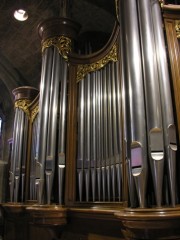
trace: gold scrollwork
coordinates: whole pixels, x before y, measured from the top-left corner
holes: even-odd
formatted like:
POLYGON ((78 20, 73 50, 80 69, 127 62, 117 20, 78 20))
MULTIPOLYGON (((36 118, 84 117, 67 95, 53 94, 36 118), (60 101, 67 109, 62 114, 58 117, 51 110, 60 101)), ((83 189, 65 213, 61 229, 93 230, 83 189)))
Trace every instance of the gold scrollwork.
POLYGON ((65 60, 68 60, 68 55, 71 51, 71 39, 67 38, 69 37, 62 36, 58 36, 60 37, 56 37, 50 38, 46 40, 42 43, 42 52, 47 48, 53 46, 57 47, 57 48, 59 52, 65 60))
POLYGON ((164 6, 164 0, 159 0, 159 2, 162 9, 164 6))
POLYGON ((30 100, 24 99, 23 100, 19 100, 15 101, 15 108, 19 108, 23 110, 27 115, 29 118, 30 114, 29 108, 30 100))
POLYGON ((180 20, 176 20, 175 23, 175 27, 177 38, 180 39, 180 20))
POLYGON ((86 75, 91 72, 98 70, 104 67, 107 63, 111 61, 116 62, 118 60, 117 51, 117 44, 115 44, 111 49, 110 51, 105 57, 98 61, 94 63, 81 65, 78 65, 77 72, 77 82, 78 82, 84 78, 85 76, 86 75))
POLYGON ((37 115, 39 111, 39 105, 36 105, 31 111, 30 121, 33 122, 37 115))

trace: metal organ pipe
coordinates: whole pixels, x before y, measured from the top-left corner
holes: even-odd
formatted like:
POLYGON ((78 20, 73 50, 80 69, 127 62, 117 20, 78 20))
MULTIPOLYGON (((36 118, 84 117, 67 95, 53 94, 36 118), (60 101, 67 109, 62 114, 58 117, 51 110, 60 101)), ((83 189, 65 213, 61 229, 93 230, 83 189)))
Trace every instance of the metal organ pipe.
POLYGON ((58 104, 59 84, 60 67, 59 62, 59 53, 57 48, 54 48, 53 61, 52 68, 52 72, 50 90, 50 95, 48 113, 49 111, 48 121, 48 125, 47 129, 48 131, 47 140, 46 161, 46 165, 45 170, 46 178, 47 198, 47 203, 50 204, 51 198, 52 187, 53 183, 55 169, 55 165, 56 145, 57 125, 57 120, 58 104))
POLYGON ((96 164, 97 158, 96 154, 97 148, 96 125, 96 101, 95 97, 96 93, 96 82, 95 73, 94 71, 91 75, 91 79, 92 83, 91 88, 92 86, 92 124, 91 126, 92 130, 91 155, 91 170, 92 188, 92 200, 95 201, 96 194, 96 164))
POLYGON ((59 115, 60 115, 59 122, 59 135, 58 160, 58 167, 59 195, 59 203, 62 204, 63 198, 63 183, 65 167, 65 143, 66 123, 66 118, 67 98, 67 79, 68 67, 68 63, 61 57, 63 56, 59 56, 59 64, 61 65, 60 84, 61 91, 60 93, 59 106, 60 110, 59 115))
POLYGON ((18 149, 16 157, 15 166, 15 176, 14 197, 14 201, 17 202, 18 202, 18 196, 20 183, 21 169, 22 157, 23 137, 23 133, 24 121, 25 113, 20 109, 19 126, 19 134, 17 141, 18 149))
POLYGON ((142 67, 140 45, 139 33, 137 11, 136 4, 136 0, 127 0, 123 2, 123 11, 130 17, 126 18, 123 23, 125 39, 126 63, 127 68, 126 73, 126 77, 128 82, 129 106, 129 118, 130 130, 131 138, 129 143, 131 151, 131 169, 133 177, 135 181, 138 198, 140 207, 145 207, 145 198, 147 183, 147 154, 146 150, 147 146, 146 139, 145 108, 144 99, 143 80, 142 73, 142 67))
POLYGON ((131 207, 135 207, 136 206, 135 189, 135 185, 134 180, 131 169, 130 152, 130 147, 129 140, 131 135, 127 125, 129 117, 129 113, 128 109, 129 103, 128 88, 128 84, 126 80, 126 75, 125 66, 127 61, 126 58, 126 50, 125 52, 126 40, 124 31, 125 25, 124 27, 125 12, 124 12, 122 7, 120 7, 120 18, 121 30, 122 34, 119 38, 120 45, 121 63, 120 61, 121 69, 121 73, 120 77, 122 82, 122 92, 121 90, 122 98, 122 114, 123 112, 122 121, 124 122, 122 132, 123 130, 123 141, 125 150, 124 151, 125 162, 125 166, 127 177, 128 189, 130 205, 131 207))
POLYGON ((140 27, 140 31, 142 50, 142 55, 144 70, 144 76, 145 96, 146 104, 147 126, 147 130, 149 150, 148 150, 151 169, 154 184, 154 188, 157 206, 160 207, 162 202, 162 186, 163 182, 164 160, 164 147, 163 138, 162 119, 161 108, 160 95, 158 74, 157 63, 155 53, 155 48, 153 28, 150 1, 144 1, 138 0, 139 19, 140 27))
POLYGON ((32 140, 31 157, 30 175, 30 200, 35 200, 36 198, 36 186, 35 182, 36 178, 35 174, 36 162, 38 158, 38 143, 39 137, 38 139, 39 131, 39 126, 38 122, 39 118, 39 116, 38 114, 34 120, 32 129, 32 140))
POLYGON ((174 122, 174 117, 173 112, 171 92, 170 87, 170 83, 166 53, 165 42, 163 32, 161 15, 159 3, 157 0, 151 0, 151 6, 152 10, 153 22, 155 41, 156 53, 158 70, 159 76, 160 92, 162 108, 163 121, 164 135, 165 148, 166 162, 168 171, 169 181, 169 185, 171 201, 172 206, 175 206, 176 200, 176 191, 175 193, 176 185, 176 155, 177 147, 176 132, 174 122))
MULTIPOLYGON (((103 142, 102 142, 104 147, 103 148, 103 156, 102 171, 102 175, 103 187, 102 185, 103 191, 103 201, 105 201, 106 197, 106 191, 107 193, 106 186, 107 185, 106 182, 107 177, 106 174, 107 170, 106 167, 108 163, 108 130, 107 113, 107 102, 108 98, 107 89, 107 73, 106 68, 104 68, 102 69, 103 85, 103 132, 104 130, 103 137, 103 142)), ((110 198, 109 195, 108 193, 108 198, 110 198)))
POLYGON ((24 199, 25 182, 26 167, 27 155, 27 144, 28 130, 29 122, 29 118, 24 112, 24 119, 23 134, 23 138, 22 151, 22 155, 21 172, 21 200, 23 203, 24 199))
POLYGON ((81 80, 79 84, 79 115, 78 132, 78 148, 77 165, 78 182, 79 194, 79 200, 82 201, 82 194, 83 180, 83 176, 84 160, 83 162, 84 156, 84 80, 81 80))
POLYGON ((15 112, 14 126, 13 131, 13 145, 11 158, 10 175, 10 201, 13 202, 14 193, 14 189, 15 173, 15 168, 16 158, 18 146, 17 142, 18 138, 19 130, 19 109, 17 108, 16 107, 15 112))
POLYGON ((42 61, 42 70, 41 81, 40 98, 39 102, 40 116, 39 115, 40 120, 39 151, 38 158, 36 168, 36 182, 38 198, 38 202, 41 204, 43 203, 44 185, 44 175, 45 167, 46 151, 47 141, 46 143, 47 135, 48 118, 49 102, 49 95, 50 83, 52 72, 53 51, 53 49, 52 48, 48 48, 44 50, 42 61))
POLYGON ((90 74, 88 74, 85 80, 85 139, 86 137, 85 146, 85 151, 84 158, 85 156, 84 167, 85 184, 86 194, 86 201, 89 201, 89 197, 90 187, 89 189, 90 183, 90 157, 91 159, 90 152, 91 134, 91 98, 90 100, 91 95, 89 94, 91 94, 90 89, 91 91, 90 85, 91 81, 90 80, 90 74))
POLYGON ((96 127, 97 145, 97 153, 96 151, 97 157, 96 167, 97 175, 98 199, 100 202, 101 196, 101 95, 100 88, 101 88, 100 84, 101 84, 100 80, 100 76, 99 71, 97 71, 95 72, 96 76, 96 110, 96 127))
POLYGON ((117 92, 116 95, 116 102, 117 120, 117 148, 118 154, 116 157, 116 171, 117 181, 118 197, 119 201, 121 201, 121 196, 122 170, 122 157, 123 153, 122 148, 122 125, 123 127, 122 118, 122 96, 121 98, 122 91, 122 87, 120 82, 120 80, 121 82, 119 70, 120 66, 119 60, 118 62, 114 63, 115 83, 115 88, 117 92))

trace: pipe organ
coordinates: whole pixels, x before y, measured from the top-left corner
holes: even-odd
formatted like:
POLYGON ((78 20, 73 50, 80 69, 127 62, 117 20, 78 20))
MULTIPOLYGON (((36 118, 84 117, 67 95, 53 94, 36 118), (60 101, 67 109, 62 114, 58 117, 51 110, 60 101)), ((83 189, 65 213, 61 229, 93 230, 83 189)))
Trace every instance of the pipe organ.
POLYGON ((27 153, 28 137, 28 133, 29 123, 31 115, 29 110, 29 106, 32 100, 37 94, 37 90, 33 88, 29 87, 22 87, 14 89, 13 93, 15 97, 15 115, 14 124, 13 141, 10 166, 9 172, 10 176, 9 180, 10 192, 10 201, 12 202, 25 201, 25 182, 27 170, 27 153))
MULTIPOLYGON (((26 98, 25 102, 20 98, 19 92, 22 88, 14 89, 15 101, 15 112, 12 155, 11 159, 9 184, 10 188, 10 203, 25 203, 24 211, 28 212, 33 220, 42 226, 52 219, 51 210, 58 226, 64 226, 66 222, 66 212, 73 216, 79 211, 81 217, 86 213, 109 214, 105 207, 111 208, 111 214, 121 222, 122 231, 127 239, 151 239, 151 230, 145 233, 143 229, 152 224, 152 229, 156 229, 157 220, 162 231, 163 222, 161 218, 169 224, 176 209, 178 213, 176 221, 180 220, 180 212, 178 208, 180 192, 177 180, 179 168, 177 162, 179 123, 176 128, 176 120, 179 116, 178 111, 178 98, 176 93, 175 104, 173 96, 178 81, 173 74, 173 84, 171 81, 173 56, 170 54, 171 68, 169 68, 166 47, 166 35, 162 26, 162 13, 158 0, 127 0, 125 1, 116 1, 117 19, 114 29, 108 42, 103 48, 92 54, 90 43, 86 44, 88 54, 81 55, 79 50, 74 48, 79 26, 66 17, 53 19, 45 21, 38 26, 39 35, 42 41, 42 61, 41 84, 39 96, 31 104, 32 98, 26 98), (146 222, 136 226, 138 219, 146 222), (135 227, 128 225, 130 221, 134 221, 135 227), (54 214, 54 210, 59 213, 58 218, 54 214), (33 118, 28 117, 34 112, 33 118), (38 219, 42 217, 43 221, 38 219)), ((164 238, 163 232, 159 233, 153 232, 158 239, 177 239, 175 238, 164 238)), ((9 209, 11 205, 4 205, 5 209, 9 209)), ((167 37, 169 46, 172 40, 167 37)), ((166 19, 166 31, 169 24, 166 19)), ((29 89, 33 92, 37 94, 37 90, 29 89)))

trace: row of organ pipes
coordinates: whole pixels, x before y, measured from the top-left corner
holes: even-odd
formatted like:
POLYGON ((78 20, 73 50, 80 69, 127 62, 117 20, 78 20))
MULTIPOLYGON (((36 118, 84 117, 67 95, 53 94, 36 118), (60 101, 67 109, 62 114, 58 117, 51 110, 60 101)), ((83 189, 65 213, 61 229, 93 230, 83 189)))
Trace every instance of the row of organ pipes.
MULTIPOLYGON (((169 75, 162 21, 161 9, 157 0, 128 0, 120 2, 118 17, 120 32, 115 42, 118 47, 118 61, 109 61, 105 66, 89 73, 77 82, 78 95, 77 103, 77 137, 76 162, 76 201, 81 203, 86 202, 122 202, 124 198, 123 192, 124 181, 128 182, 128 198, 130 207, 147 207, 167 205, 175 206, 178 201, 178 194, 176 180, 176 157, 177 145, 169 75), (153 185, 152 193, 148 190, 149 185, 153 185)), ((57 46, 53 45, 44 49, 42 56, 42 66, 39 108, 39 113, 33 122, 32 133, 30 173, 30 188, 29 199, 37 200, 39 204, 51 204, 53 200, 59 204, 64 204, 64 199, 66 156, 66 143, 67 139, 66 130, 68 98, 68 73, 69 69, 68 60, 63 57, 57 46), (54 192, 58 192, 58 198, 54 198, 54 192)), ((24 201, 23 191, 24 185, 24 178, 26 142, 28 125, 27 115, 20 108, 15 108, 13 144, 10 172, 10 202, 24 201)))
POLYGON ((110 62, 103 68, 95 72, 90 73, 82 80, 78 84, 79 93, 78 106, 78 139, 77 162, 78 188, 79 190, 79 200, 83 201, 83 184, 85 184, 85 201, 121 201, 121 170, 122 166, 121 149, 121 111, 120 88, 118 63, 110 62), (90 197, 90 192, 92 193, 90 197))

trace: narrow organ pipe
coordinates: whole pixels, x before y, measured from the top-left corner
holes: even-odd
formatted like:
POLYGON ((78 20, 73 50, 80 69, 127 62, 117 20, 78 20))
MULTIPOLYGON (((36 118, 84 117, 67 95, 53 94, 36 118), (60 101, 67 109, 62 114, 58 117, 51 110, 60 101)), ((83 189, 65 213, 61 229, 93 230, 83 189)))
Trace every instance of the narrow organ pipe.
POLYGON ((60 84, 61 90, 59 102, 60 106, 60 111, 59 116, 60 114, 59 123, 59 137, 58 160, 58 172, 59 178, 58 176, 59 182, 59 203, 62 204, 63 200, 63 183, 65 168, 65 143, 66 123, 66 118, 67 98, 67 80, 68 68, 68 64, 60 55, 61 74, 61 80, 60 84))
MULTIPOLYGON (((126 47, 125 28, 124 21, 125 17, 125 13, 123 10, 123 6, 124 5, 120 6, 120 16, 121 22, 120 20, 122 34, 119 38, 120 45, 120 49, 121 63, 120 61, 121 69, 121 73, 120 77, 122 82, 122 111, 123 115, 122 117, 123 123, 124 121, 122 132, 123 130, 123 141, 124 149, 125 167, 125 171, 127 175, 128 190, 129 196, 130 206, 135 208, 136 204, 135 191, 135 186, 134 179, 132 175, 130 159, 130 144, 129 144, 131 136, 128 126, 129 112, 128 110, 129 106, 128 88, 128 84, 126 80, 126 73, 125 69, 126 63, 126 54, 125 45, 126 47)), ((126 195, 126 199, 128 198, 126 195)))
POLYGON ((92 126, 91 124, 92 130, 92 140, 91 157, 91 172, 92 190, 92 197, 93 201, 95 201, 96 195, 96 164, 97 158, 96 154, 97 148, 96 128, 96 100, 95 102, 96 90, 95 74, 94 71, 91 75, 92 87, 92 126))
POLYGON ((49 99, 49 91, 52 72, 53 51, 53 49, 52 48, 48 48, 44 50, 42 61, 42 66, 41 85, 40 94, 39 107, 40 117, 39 115, 40 120, 39 139, 39 149, 38 158, 36 166, 36 182, 37 188, 38 200, 39 204, 43 204, 44 184, 44 177, 46 153, 47 133, 48 119, 49 99))
POLYGON ((167 59, 165 43, 163 31, 161 13, 159 3, 157 0, 153 0, 155 1, 151 1, 153 21, 154 32, 155 40, 156 53, 160 88, 160 92, 162 108, 163 124, 164 134, 165 150, 166 162, 168 171, 169 181, 169 185, 171 201, 172 206, 175 206, 176 200, 176 154, 177 148, 176 131, 174 121, 174 117, 172 104, 172 100, 170 86, 170 80, 169 76, 167 59))
POLYGON ((138 0, 139 19, 140 27, 140 32, 142 48, 142 55, 144 70, 144 78, 145 94, 146 104, 147 126, 147 130, 149 150, 148 150, 150 162, 151 170, 153 178, 155 195, 156 199, 157 206, 160 207, 162 202, 162 186, 163 182, 164 160, 164 147, 163 138, 162 119, 161 108, 160 95, 158 73, 157 64, 155 52, 155 48, 153 28, 150 1, 144 1, 138 0))
POLYGON ((85 84, 85 104, 86 108, 85 113, 85 150, 84 168, 85 174, 85 185, 86 195, 86 199, 87 203, 89 201, 90 185, 90 153, 91 135, 91 106, 90 102, 91 98, 91 91, 90 93, 91 87, 90 89, 91 83, 90 79, 90 75, 89 73, 85 79, 84 78, 85 84))
POLYGON ((145 115, 144 92, 143 86, 142 65, 141 58, 140 43, 137 12, 136 1, 134 0, 127 0, 122 3, 123 7, 122 11, 126 12, 127 16, 130 16, 123 21, 123 33, 126 37, 125 42, 126 66, 126 77, 128 84, 128 90, 129 104, 128 108, 129 114, 129 121, 128 121, 131 138, 130 142, 131 156, 131 169, 134 180, 135 180, 136 190, 138 197, 140 207, 146 207, 145 198, 147 186, 147 154, 146 150, 147 146, 146 139, 146 130, 145 115))
POLYGON ((79 114, 78 131, 78 147, 77 164, 78 184, 79 190, 79 200, 82 201, 82 196, 83 178, 83 173, 84 161, 83 163, 84 157, 84 80, 83 80, 79 82, 79 114))
POLYGON ((19 109, 17 108, 16 107, 15 112, 14 125, 13 132, 13 136, 12 153, 11 157, 10 172, 10 177, 9 181, 10 189, 10 201, 13 202, 14 188, 14 182, 15 166, 15 158, 17 147, 17 143, 16 145, 17 139, 18 130, 19 118, 19 109))
POLYGON ((53 183, 55 168, 55 158, 56 150, 57 120, 58 105, 59 85, 59 74, 60 70, 59 61, 59 53, 57 48, 54 48, 53 61, 52 68, 52 72, 50 89, 49 110, 49 114, 48 119, 49 117, 48 124, 48 128, 47 126, 48 131, 47 140, 46 161, 45 174, 46 174, 47 202, 50 205, 52 188, 53 183))

